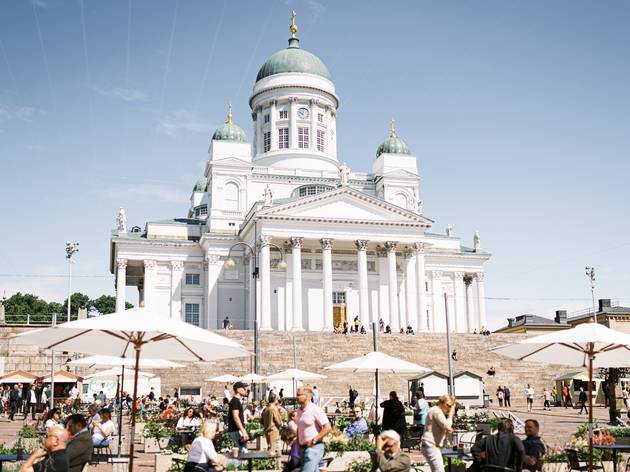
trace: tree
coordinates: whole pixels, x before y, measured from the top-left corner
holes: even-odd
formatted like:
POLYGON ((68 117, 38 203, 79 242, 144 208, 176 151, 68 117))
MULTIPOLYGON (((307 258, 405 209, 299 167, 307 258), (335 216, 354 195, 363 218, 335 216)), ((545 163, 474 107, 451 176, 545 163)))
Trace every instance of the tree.
MULTIPOLYGON (((93 300, 90 302, 91 308, 100 314, 105 314, 114 313, 116 309, 116 297, 109 295, 103 295, 98 298, 93 300)), ((126 309, 133 308, 133 304, 126 302, 125 307, 126 309)))
MULTIPOLYGON (((608 397, 606 401, 609 407, 609 422, 614 425, 618 416, 618 411, 616 405, 616 386, 620 379, 629 375, 630 369, 626 368, 605 368, 601 370, 601 376, 603 377, 604 383, 607 387, 604 391, 604 394, 608 397)), ((601 388, 605 388, 603 384, 601 388)))
POLYGON ((48 314, 48 306, 47 302, 32 294, 23 294, 19 292, 4 300, 4 305, 7 316, 29 315, 43 315, 48 314))
MULTIPOLYGON (((78 292, 71 294, 71 315, 76 318, 79 308, 84 308, 89 309, 91 301, 89 296, 78 292)), ((64 313, 67 312, 68 301, 69 300, 65 299, 63 305, 64 309, 64 313)))

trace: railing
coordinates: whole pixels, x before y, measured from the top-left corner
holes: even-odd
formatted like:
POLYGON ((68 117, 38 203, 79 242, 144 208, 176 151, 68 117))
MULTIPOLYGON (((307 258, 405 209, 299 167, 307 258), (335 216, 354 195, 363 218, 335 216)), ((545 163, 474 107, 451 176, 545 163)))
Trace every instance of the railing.
MULTIPOLYGON (((32 325, 43 326, 51 326, 54 320, 56 324, 65 323, 67 320, 67 314, 63 313, 55 313, 51 314, 38 314, 34 315, 28 314, 5 314, 5 325, 24 326, 32 325)), ((77 320, 77 314, 71 315, 71 320, 77 320)))
MULTIPOLYGON (((593 313, 593 309, 594 308, 590 307, 577 311, 571 312, 566 315, 569 320, 575 318, 591 314, 593 313)), ((615 307, 619 306, 619 301, 617 300, 611 300, 611 304, 610 305, 611 307, 615 307)), ((599 305, 597 305, 596 308, 599 314, 599 305)))

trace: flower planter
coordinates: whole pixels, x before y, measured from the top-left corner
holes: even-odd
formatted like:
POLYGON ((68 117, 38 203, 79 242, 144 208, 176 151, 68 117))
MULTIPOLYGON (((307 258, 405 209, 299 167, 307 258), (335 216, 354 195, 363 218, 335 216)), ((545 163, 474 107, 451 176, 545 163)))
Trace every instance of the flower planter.
POLYGON ((41 443, 39 438, 21 438, 16 441, 15 446, 20 448, 23 451, 30 454, 39 448, 41 443))
POLYGON ((370 456, 369 452, 365 451, 349 451, 341 453, 335 453, 333 452, 325 455, 325 457, 331 457, 331 456, 335 458, 330 464, 328 468, 328 472, 337 472, 346 471, 351 463, 355 461, 359 461, 370 460, 370 456))
POLYGON ((615 443, 619 445, 630 445, 630 437, 627 437, 623 436, 621 437, 615 437, 615 443))
POLYGON ((166 438, 158 438, 160 439, 152 438, 145 438, 144 447, 144 453, 158 453, 167 447, 170 440, 167 436, 166 438))

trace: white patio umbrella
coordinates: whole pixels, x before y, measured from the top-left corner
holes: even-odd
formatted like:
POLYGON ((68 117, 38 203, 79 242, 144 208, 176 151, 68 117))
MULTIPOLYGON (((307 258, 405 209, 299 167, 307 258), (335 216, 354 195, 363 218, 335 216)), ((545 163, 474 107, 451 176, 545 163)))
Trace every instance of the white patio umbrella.
POLYGON ((286 370, 285 370, 266 377, 267 381, 274 381, 291 380, 293 387, 293 396, 295 396, 296 388, 296 380, 317 380, 321 379, 326 378, 326 376, 319 374, 302 370, 295 368, 291 368, 286 370))
POLYGON ((589 366, 589 470, 592 470, 592 439, 593 401, 592 394, 593 368, 630 367, 630 335, 610 329, 602 325, 594 323, 585 323, 570 329, 550 333, 525 339, 513 344, 503 345, 490 350, 494 352, 515 359, 532 362, 560 364, 575 366, 589 366))
MULTIPOLYGON (((119 367, 117 368, 113 368, 97 372, 93 374, 84 377, 85 380, 96 379, 102 380, 115 379, 119 378, 123 373, 123 367, 119 367)), ((149 378, 155 376, 154 374, 141 371, 137 372, 138 377, 144 377, 149 378)))
MULTIPOLYGON (((121 400, 124 386, 125 372, 125 367, 135 367, 135 357, 120 357, 100 355, 93 355, 70 361, 68 364, 74 366, 104 367, 115 366, 121 367, 115 377, 118 383, 117 392, 120 391, 120 398, 121 400)), ((184 365, 163 359, 158 359, 142 358, 140 362, 141 367, 148 368, 169 368, 184 367, 184 365)), ((118 417, 118 455, 120 458, 122 451, 122 413, 118 417)))
POLYGON ((420 373, 432 371, 430 369, 386 354, 375 350, 365 355, 325 367, 325 370, 330 370, 352 372, 356 373, 360 372, 375 373, 375 408, 378 413, 379 385, 378 375, 383 372, 396 374, 403 373, 420 373))
POLYGON ((14 342, 21 344, 33 344, 43 348, 112 356, 127 357, 135 355, 134 390, 131 424, 129 470, 133 471, 133 461, 135 434, 137 384, 141 355, 150 358, 159 358, 180 361, 210 361, 251 355, 241 345, 227 338, 184 322, 179 319, 167 317, 143 307, 138 307, 121 312, 78 320, 20 334, 13 338, 14 342))
POLYGON ((223 375, 207 379, 205 380, 209 382, 227 383, 231 383, 235 382, 239 380, 239 379, 240 378, 230 374, 227 374, 223 375))
POLYGON ((260 383, 264 382, 266 378, 257 374, 253 373, 252 373, 245 375, 238 378, 240 381, 248 383, 260 383))

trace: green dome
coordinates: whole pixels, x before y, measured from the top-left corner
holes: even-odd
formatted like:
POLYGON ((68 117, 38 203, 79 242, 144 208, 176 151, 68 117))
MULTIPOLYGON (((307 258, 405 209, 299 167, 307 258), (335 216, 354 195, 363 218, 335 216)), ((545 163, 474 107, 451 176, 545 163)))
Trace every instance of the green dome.
POLYGON ((214 132, 212 139, 214 140, 229 141, 233 141, 247 143, 248 141, 247 136, 243 129, 239 126, 235 124, 230 121, 228 121, 214 132))
POLYGON ((257 82, 266 77, 277 74, 286 73, 303 73, 317 75, 332 81, 331 76, 327 68, 321 60, 313 54, 300 48, 298 38, 290 38, 288 48, 275 53, 267 59, 258 72, 256 80, 257 82))
POLYGON ((405 141, 397 136, 396 131, 394 127, 394 119, 392 118, 390 126, 390 132, 389 136, 378 148, 376 153, 376 157, 377 157, 384 153, 395 154, 402 154, 411 155, 412 153, 405 141))
POLYGON ((207 188, 208 184, 208 179, 204 176, 198 180, 193 189, 194 192, 205 192, 207 188))

